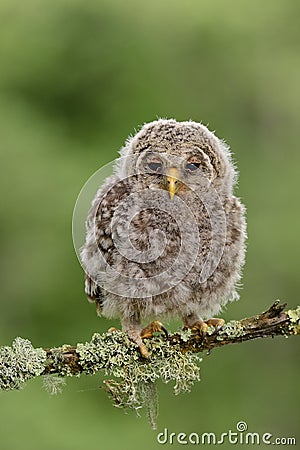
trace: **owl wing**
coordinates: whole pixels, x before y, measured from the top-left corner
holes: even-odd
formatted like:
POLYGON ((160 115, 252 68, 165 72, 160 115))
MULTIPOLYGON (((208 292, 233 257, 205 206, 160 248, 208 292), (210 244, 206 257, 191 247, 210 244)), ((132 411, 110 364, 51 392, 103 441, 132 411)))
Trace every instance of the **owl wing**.
POLYGON ((236 255, 239 263, 242 263, 244 257, 245 249, 244 245, 246 237, 246 217, 245 219, 246 208, 236 196, 232 196, 225 205, 225 210, 227 223, 226 232, 226 246, 232 249, 234 255, 236 255))
POLYGON ((227 298, 237 299, 240 298, 235 288, 239 287, 239 282, 241 278, 241 270, 245 261, 245 251, 246 229, 245 207, 237 197, 233 196, 225 203, 226 223, 226 241, 219 267, 221 271, 227 278, 228 282, 227 291, 227 298))
POLYGON ((96 310, 100 316, 105 295, 105 291, 101 288, 99 281, 102 277, 101 276, 105 271, 110 259, 110 255, 114 248, 114 245, 111 233, 111 223, 114 213, 122 198, 130 193, 131 189, 127 180, 121 180, 115 175, 106 179, 104 183, 97 192, 94 198, 86 220, 86 241, 80 252, 82 264, 85 271, 85 291, 89 301, 96 303, 96 310))

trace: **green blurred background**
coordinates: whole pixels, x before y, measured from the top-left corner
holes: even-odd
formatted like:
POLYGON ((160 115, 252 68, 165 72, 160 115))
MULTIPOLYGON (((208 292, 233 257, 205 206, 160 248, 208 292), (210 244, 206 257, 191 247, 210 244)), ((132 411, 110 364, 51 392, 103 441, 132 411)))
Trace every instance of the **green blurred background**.
MULTIPOLYGON (((249 235, 247 261, 240 301, 229 305, 223 315, 224 319, 239 318, 263 311, 278 297, 294 308, 299 302, 299 154, 300 4, 298 0, 235 1, 231 0, 146 1, 26 0, 2 0, 0 4, 1 176, 1 280, 0 345, 9 345, 15 336, 28 337, 35 346, 52 346, 89 340, 93 331, 103 331, 117 322, 97 318, 93 307, 86 300, 83 288, 83 274, 73 248, 71 232, 72 211, 81 186, 95 170, 115 158, 126 137, 141 124, 159 117, 201 121, 226 140, 233 150, 240 173, 238 193, 247 206, 249 235)), ((159 385, 160 407, 158 433, 166 427, 171 432, 226 432, 242 419, 248 423, 249 431, 269 432, 276 436, 295 436, 300 446, 299 422, 299 339, 276 338, 217 349, 202 361, 202 379, 189 394, 173 397, 172 386, 159 385)), ((101 376, 67 380, 63 394, 51 398, 42 388, 42 380, 33 380, 20 392, 1 393, 0 398, 0 450, 75 450, 161 448, 146 420, 114 408, 100 386, 101 376)), ((164 447, 182 448, 176 444, 164 447)))

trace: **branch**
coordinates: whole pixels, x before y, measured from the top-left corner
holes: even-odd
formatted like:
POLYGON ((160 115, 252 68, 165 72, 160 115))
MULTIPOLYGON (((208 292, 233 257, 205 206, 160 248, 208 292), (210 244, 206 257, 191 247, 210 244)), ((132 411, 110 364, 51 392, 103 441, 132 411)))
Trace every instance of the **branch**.
MULTIPOLYGON (((294 310, 284 311, 286 304, 280 304, 277 300, 266 312, 238 321, 229 321, 223 328, 217 332, 213 329, 209 330, 208 334, 204 337, 198 332, 177 333, 168 337, 168 342, 172 345, 178 344, 183 353, 190 351, 200 353, 206 350, 210 351, 214 348, 234 343, 238 343, 259 338, 273 337, 277 335, 282 335, 286 336, 291 335, 300 334, 300 307, 294 310)), ((85 365, 81 363, 80 351, 77 351, 77 347, 67 345, 60 348, 47 349, 47 355, 48 363, 43 373, 57 373, 60 375, 71 374, 76 375, 86 371, 85 365), (67 373, 64 370, 64 366, 68 367, 67 373), (56 359, 59 351, 60 357, 56 359)), ((164 339, 162 336, 161 340, 163 343, 164 339)))
POLYGON ((278 299, 268 310, 260 314, 237 321, 233 320, 227 323, 216 333, 212 328, 211 333, 204 338, 198 333, 193 333, 189 340, 183 343, 180 334, 176 334, 170 338, 174 342, 179 342, 182 351, 202 352, 206 350, 210 352, 213 348, 235 343, 241 343, 245 341, 261 338, 273 337, 280 335, 288 336, 300 334, 300 308, 299 306, 294 310, 283 311, 287 304, 281 304, 278 299))
POLYGON ((189 390, 193 383, 199 379, 199 363, 202 359, 197 355, 205 350, 210 352, 213 348, 259 338, 273 337, 277 335, 286 336, 300 334, 300 306, 293 310, 284 311, 286 304, 280 304, 277 300, 267 311, 257 315, 237 321, 233 320, 227 323, 217 332, 213 328, 209 328, 207 334, 203 337, 200 332, 188 330, 178 332, 166 338, 160 335, 147 340, 146 345, 150 354, 149 360, 142 358, 135 344, 122 331, 101 334, 95 333, 90 342, 45 349, 33 347, 29 340, 16 338, 11 347, 0 347, 0 390, 9 390, 22 388, 26 381, 44 374, 44 383, 49 392, 54 393, 58 392, 63 382, 62 378, 50 376, 54 373, 60 377, 75 376, 82 374, 94 374, 101 370, 106 374, 122 381, 110 380, 105 381, 106 390, 113 396, 116 406, 129 407, 137 410, 147 402, 149 415, 153 425, 155 421, 150 412, 156 408, 154 403, 155 393, 155 381, 159 378, 166 382, 175 381, 174 393, 189 390))

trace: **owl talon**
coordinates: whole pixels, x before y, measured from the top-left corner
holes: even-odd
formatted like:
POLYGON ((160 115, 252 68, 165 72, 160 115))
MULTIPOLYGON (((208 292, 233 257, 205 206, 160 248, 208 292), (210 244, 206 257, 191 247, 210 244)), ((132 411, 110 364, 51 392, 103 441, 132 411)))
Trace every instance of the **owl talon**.
POLYGON ((217 332, 224 326, 225 322, 225 320, 221 318, 212 318, 205 321, 205 323, 209 326, 213 326, 215 328, 215 332, 217 332))
POLYGON ((164 327, 162 323, 156 320, 157 321, 154 321, 144 328, 141 332, 141 337, 142 339, 146 338, 150 338, 152 337, 154 332, 162 332, 162 330, 165 334, 167 338, 168 336, 168 332, 166 328, 164 327))
POLYGON ((147 359, 148 357, 149 359, 149 353, 145 345, 144 344, 140 344, 139 346, 139 350, 141 354, 142 357, 147 359))
POLYGON ((149 358, 149 353, 144 343, 141 342, 141 340, 146 338, 150 338, 152 337, 154 332, 159 332, 163 331, 166 335, 168 338, 168 333, 166 329, 161 322, 157 321, 154 321, 144 328, 142 330, 139 336, 134 338, 133 340, 138 344, 141 356, 146 359, 149 358))
POLYGON ((114 327, 110 327, 108 330, 109 333, 112 333, 120 331, 119 329, 118 331, 118 329, 114 327))
POLYGON ((203 335, 206 335, 208 328, 209 327, 207 323, 203 321, 199 321, 194 324, 194 325, 190 327, 192 331, 201 331, 199 332, 203 335))
POLYGON ((215 328, 215 332, 218 332, 222 327, 225 323, 225 320, 221 318, 212 318, 205 321, 200 320, 196 322, 191 326, 186 326, 183 328, 189 328, 193 331, 200 331, 200 332, 204 337, 207 333, 208 328, 212 326, 213 327, 215 328))

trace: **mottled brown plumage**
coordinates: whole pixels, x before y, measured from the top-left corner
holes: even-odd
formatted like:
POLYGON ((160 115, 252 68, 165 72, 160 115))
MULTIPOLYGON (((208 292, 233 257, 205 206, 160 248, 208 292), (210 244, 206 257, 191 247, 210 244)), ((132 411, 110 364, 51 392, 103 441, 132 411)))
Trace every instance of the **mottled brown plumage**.
POLYGON ((128 140, 115 165, 115 174, 108 178, 96 194, 88 216, 86 242, 81 252, 81 258, 86 274, 85 290, 89 298, 96 303, 98 313, 108 317, 120 317, 123 328, 143 350, 141 338, 142 321, 167 317, 181 317, 185 325, 190 327, 213 314, 217 314, 227 302, 238 298, 236 288, 244 262, 246 229, 244 207, 233 194, 233 187, 236 180, 236 174, 228 147, 203 125, 195 122, 178 122, 174 120, 158 120, 143 126, 136 135, 128 140))

